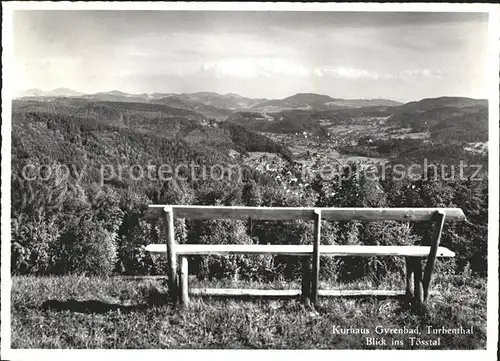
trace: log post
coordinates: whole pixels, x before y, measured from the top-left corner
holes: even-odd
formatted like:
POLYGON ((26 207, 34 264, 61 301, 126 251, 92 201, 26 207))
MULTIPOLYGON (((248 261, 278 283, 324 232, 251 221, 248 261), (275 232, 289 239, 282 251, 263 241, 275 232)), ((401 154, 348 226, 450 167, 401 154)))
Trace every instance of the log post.
POLYGON ((177 263, 175 245, 175 234, 173 216, 173 211, 172 207, 164 207, 164 218, 166 238, 167 253, 168 265, 168 278, 169 294, 172 299, 176 301, 178 298, 178 284, 177 267, 177 263))
POLYGON ((414 294, 415 298, 414 299, 416 304, 419 305, 423 303, 424 299, 423 295, 422 274, 422 266, 420 258, 415 257, 411 257, 413 258, 414 282, 414 294))
POLYGON ((189 295, 188 276, 189 278, 188 269, 188 260, 187 256, 181 256, 180 259, 180 294, 180 302, 182 306, 188 306, 189 304, 189 295))
POLYGON ((424 295, 424 300, 427 300, 429 290, 432 273, 435 263, 437 252, 439 245, 444 224, 445 220, 445 213, 441 211, 437 211, 434 216, 436 224, 436 228, 431 241, 429 255, 428 255, 425 268, 422 282, 424 295))
POLYGON ((320 266, 320 255, 319 251, 321 231, 321 209, 314 209, 314 228, 313 251, 312 272, 311 293, 311 301, 313 305, 316 305, 318 300, 319 270, 320 266))
POLYGON ((406 280, 406 299, 410 302, 413 300, 415 295, 414 290, 414 259, 411 257, 407 257, 405 258, 406 268, 405 278, 406 280))
POLYGON ((310 297, 311 283, 311 273, 310 260, 310 256, 303 256, 305 257, 301 257, 302 265, 302 287, 301 291, 302 299, 305 300, 310 297))

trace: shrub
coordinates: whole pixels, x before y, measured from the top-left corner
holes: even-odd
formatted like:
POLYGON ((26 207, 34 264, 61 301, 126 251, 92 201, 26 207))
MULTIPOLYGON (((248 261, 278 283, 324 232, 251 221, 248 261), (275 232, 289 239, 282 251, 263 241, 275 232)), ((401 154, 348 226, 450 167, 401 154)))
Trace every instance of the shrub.
MULTIPOLYGON (((198 278, 210 279, 231 278, 236 279, 261 281, 275 279, 279 265, 276 265, 272 256, 249 256, 245 255, 211 256, 197 257, 193 260, 191 270, 196 274, 198 278)), ((188 242, 192 243, 209 244, 254 244, 257 240, 251 238, 247 233, 247 222, 239 220, 220 220, 216 221, 199 221, 191 223, 191 229, 188 235, 188 242)))
MULTIPOLYGON (((188 243, 211 244, 251 244, 252 240, 246 233, 246 226, 245 222, 237 220, 224 220, 210 221, 205 220, 192 222, 192 227, 188 235, 188 243)), ((203 278, 214 278, 233 277, 237 273, 239 256, 204 256, 193 261, 193 268, 198 277, 203 278)))
POLYGON ((23 215, 12 219, 11 269, 14 274, 25 274, 29 273, 36 274, 46 274, 51 272, 55 262, 54 255, 60 233, 60 228, 53 217, 47 219, 45 215, 40 215, 33 217, 23 215))
POLYGON ((148 274, 150 269, 152 266, 152 259, 145 250, 145 246, 149 243, 153 229, 152 225, 144 220, 134 217, 134 215, 126 214, 122 226, 127 225, 127 231, 120 234, 118 239, 117 254, 118 260, 116 264, 116 271, 123 274, 148 274))
POLYGON ((103 276, 110 274, 115 267, 117 255, 115 240, 115 234, 107 230, 100 224, 85 220, 71 224, 61 237, 60 247, 57 259, 57 272, 63 274, 67 273, 103 276))
MULTIPOLYGON (((412 234, 412 229, 408 224, 397 222, 370 222, 362 223, 361 222, 331 222, 335 224, 330 228, 331 238, 328 244, 353 245, 379 245, 383 246, 392 245, 412 245, 417 241, 418 237, 412 234)), ((404 276, 405 268, 404 259, 400 257, 338 257, 322 260, 322 277, 327 277, 343 281, 353 281, 368 277, 377 282, 381 281, 388 273, 399 273, 404 276)))

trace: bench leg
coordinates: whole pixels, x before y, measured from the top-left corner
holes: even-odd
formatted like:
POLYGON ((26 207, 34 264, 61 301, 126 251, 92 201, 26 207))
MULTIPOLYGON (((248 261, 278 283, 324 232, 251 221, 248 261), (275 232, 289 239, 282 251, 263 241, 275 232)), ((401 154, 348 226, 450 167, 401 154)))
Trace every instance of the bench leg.
POLYGON ((437 251, 439 246, 443 228, 445 219, 445 214, 441 211, 437 211, 434 216, 436 227, 435 232, 431 241, 431 246, 429 254, 427 260, 422 282, 423 286, 424 300, 427 299, 431 282, 431 278, 435 263, 436 259, 437 251))
POLYGON ((180 259, 180 304, 183 306, 188 306, 189 304, 189 296, 188 289, 189 291, 188 280, 188 260, 187 256, 181 256, 180 259))
POLYGON ((312 305, 316 306, 318 302, 319 274, 320 262, 320 254, 319 249, 320 245, 321 225, 321 209, 314 209, 314 231, 313 248, 312 263, 311 286, 310 297, 312 305))
POLYGON ((302 260, 302 288, 301 290, 302 294, 302 298, 303 300, 307 300, 310 296, 311 284, 311 276, 310 257, 308 256, 303 256, 301 262, 302 260))
POLYGON ((422 282, 422 264, 420 259, 418 258, 414 258, 413 264, 414 270, 414 299, 416 304, 419 305, 423 303, 424 299, 424 292, 422 282))
POLYGON ((178 296, 178 281, 179 283, 177 272, 177 257, 175 247, 175 235, 173 213, 172 207, 164 207, 164 224, 166 236, 167 246, 168 274, 168 278, 169 294, 171 298, 174 302, 177 302, 178 296))
POLYGON ((410 257, 406 257, 405 259, 406 265, 406 271, 405 275, 406 285, 406 298, 409 303, 411 303, 414 298, 415 293, 414 292, 414 261, 415 260, 410 257))

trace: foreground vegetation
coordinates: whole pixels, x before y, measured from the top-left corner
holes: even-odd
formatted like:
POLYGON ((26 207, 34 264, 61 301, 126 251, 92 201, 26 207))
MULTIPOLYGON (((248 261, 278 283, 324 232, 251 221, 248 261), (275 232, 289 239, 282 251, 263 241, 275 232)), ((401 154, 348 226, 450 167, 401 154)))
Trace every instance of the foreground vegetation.
MULTIPOLYGON (((372 177, 355 164, 347 166, 334 179, 295 174, 290 150, 266 137, 230 123, 206 122, 202 114, 157 104, 101 102, 65 98, 48 102, 18 101, 13 102, 11 222, 12 236, 12 273, 26 275, 75 274, 98 275, 122 274, 151 275, 165 273, 165 265, 155 261, 144 250, 145 244, 162 242, 161 225, 144 221, 144 212, 149 204, 235 205, 297 207, 461 207, 469 222, 445 225, 442 244, 457 253, 455 271, 459 274, 466 266, 481 277, 486 276, 487 263, 486 246, 488 213, 488 181, 486 172, 475 178, 461 177, 450 164, 475 161, 464 156, 458 146, 449 144, 442 149, 432 144, 402 141, 369 145, 381 154, 395 156, 403 166, 414 161, 421 165, 424 157, 447 167, 423 169, 421 178, 400 177, 389 169, 383 178, 372 177), (239 162, 230 152, 276 152, 290 168, 284 171, 306 184, 299 192, 290 192, 279 186, 276 173, 249 168, 239 177, 204 177, 202 167, 216 166, 226 173, 239 162), (183 165, 181 173, 167 178, 160 177, 164 165, 183 165)), ((267 222, 249 220, 193 221, 178 220, 175 225, 178 243, 211 244, 311 244, 312 227, 306 222, 267 222)), ((427 243, 429 234, 428 224, 388 222, 323 222, 323 244, 409 245, 427 243)), ((262 258, 249 263, 239 256, 194 263, 194 273, 201 277, 239 277, 243 279, 270 282, 278 275, 292 280, 299 265, 289 260, 262 258)), ((325 265, 322 269, 346 282, 393 269, 401 269, 402 264, 371 259, 346 260, 325 265)))
MULTIPOLYGON (((383 178, 369 177, 358 164, 347 164, 334 179, 303 176, 295 170, 292 153, 284 146, 237 124, 215 122, 198 113, 157 104, 127 103, 62 99, 50 102, 14 101, 12 125, 11 262, 14 279, 12 293, 12 346, 18 348, 336 348, 421 348, 403 339, 403 344, 367 345, 365 334, 334 335, 333 326, 367 328, 373 333, 377 325, 390 328, 434 326, 450 328, 473 327, 472 335, 442 335, 436 348, 473 349, 485 347, 488 205, 488 180, 486 168, 478 177, 458 177, 448 165, 484 163, 486 156, 466 157, 462 146, 451 142, 453 135, 471 128, 438 123, 449 137, 438 142, 380 141, 374 138, 357 145, 360 151, 375 151, 404 165, 429 159, 437 166, 422 170, 421 178, 401 177, 389 170, 383 178), (410 310, 399 300, 357 299, 322 299, 319 307, 313 309, 296 300, 219 300, 195 299, 189 309, 179 309, 166 303, 166 288, 158 281, 106 277, 121 275, 165 275, 165 260, 145 252, 145 245, 164 240, 162 224, 143 219, 148 204, 174 204, 282 207, 461 207, 467 218, 467 222, 446 222, 440 243, 457 254, 449 263, 440 262, 434 289, 439 291, 424 309, 410 310), (231 167, 241 165, 240 156, 250 152, 277 153, 286 165, 283 175, 307 184, 299 193, 284 189, 274 172, 248 168, 238 180, 228 174, 231 167), (163 165, 178 166, 195 165, 166 180, 160 176, 163 165), (222 177, 203 177, 204 167, 222 168, 222 177), (141 177, 134 171, 145 170, 141 177)), ((175 236, 177 243, 200 244, 311 244, 312 222, 294 221, 219 220, 175 220, 175 236)), ((215 256, 194 258, 189 266, 193 281, 227 287, 297 287, 301 265, 294 257, 215 256)), ((322 222, 322 244, 357 245, 418 245, 428 243, 431 229, 428 222, 322 222)), ((403 287, 387 275, 402 275, 405 262, 395 257, 323 259, 321 267, 322 286, 393 289, 403 287)), ((295 111, 281 122, 295 124, 295 111)), ((400 114, 405 119, 416 111, 413 107, 400 114)), ((412 130, 419 124, 410 116, 412 130)))
MULTIPOLYGON (((122 277, 92 278, 80 276, 47 277, 17 276, 12 279, 12 348, 217 348, 332 349, 483 349, 486 343, 486 280, 471 277, 470 273, 457 276, 437 274, 433 288, 437 293, 432 295, 427 306, 420 309, 408 309, 401 300, 364 298, 353 299, 341 298, 321 298, 319 307, 314 309, 297 300, 252 300, 193 298, 190 308, 184 309, 167 303, 167 290, 161 280, 143 279, 130 280, 122 277), (410 328, 432 326, 436 328, 473 328, 472 335, 427 335, 424 330, 421 339, 440 339, 440 346, 410 345, 409 335, 374 335, 376 326, 387 328, 410 328), (370 336, 386 338, 387 346, 366 345, 366 334, 337 334, 332 329, 336 327, 370 329, 370 336), (391 339, 403 340, 404 345, 392 345, 391 339)), ((242 286, 261 287, 265 285, 252 283, 242 286)), ((271 284, 266 287, 283 287, 285 284, 271 284)), ((385 288, 390 281, 386 280, 378 287, 385 288)), ((233 283, 233 287, 242 285, 233 283)))

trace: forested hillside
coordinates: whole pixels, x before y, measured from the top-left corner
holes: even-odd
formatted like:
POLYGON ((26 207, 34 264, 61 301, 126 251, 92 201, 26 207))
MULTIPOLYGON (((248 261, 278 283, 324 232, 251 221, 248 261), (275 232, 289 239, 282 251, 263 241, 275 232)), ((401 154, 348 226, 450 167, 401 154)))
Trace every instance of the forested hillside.
POLYGON ((287 110, 276 113, 268 114, 264 115, 260 113, 242 111, 231 115, 226 122, 240 125, 254 131, 280 133, 298 133, 307 132, 313 134, 322 135, 326 134, 326 129, 322 126, 318 120, 313 117, 311 111, 301 110, 287 110))
MULTIPOLYGON (((300 192, 291 192, 281 185, 273 173, 242 166, 241 157, 250 152, 273 152, 292 165, 293 156, 287 148, 262 135, 230 122, 219 123, 196 112, 151 103, 113 102, 63 98, 52 101, 14 101, 12 125, 12 271, 21 274, 85 273, 90 274, 156 274, 165 272, 163 260, 152 258, 143 248, 162 237, 160 224, 147 222, 141 217, 148 204, 179 204, 330 207, 462 207, 469 222, 446 225, 442 243, 457 252, 456 263, 450 267, 457 272, 467 269, 482 275, 486 273, 487 223, 487 176, 484 171, 482 179, 459 179, 440 176, 414 180, 397 178, 389 174, 385 179, 374 179, 361 173, 339 180, 312 179, 300 192), (166 179, 161 177, 161 165, 182 166, 176 176, 166 179), (203 177, 203 167, 217 167, 223 173, 210 177, 203 177), (242 177, 232 171, 233 167, 243 167, 242 177)), ((303 244, 311 241, 312 225, 307 222, 207 221, 188 222, 180 220, 175 222, 177 239, 182 243, 256 243, 303 244)), ((324 222, 324 244, 412 244, 421 242, 427 231, 424 225, 392 222, 324 222)), ((300 266, 295 260, 266 257, 209 257, 192 263, 194 272, 200 277, 225 276, 253 280, 272 280, 280 277, 295 278, 300 266)), ((380 275, 390 269, 403 271, 398 260, 346 259, 326 261, 323 277, 334 275, 343 280, 352 280, 371 275, 380 275)), ((464 154, 446 143, 443 149, 423 147, 421 143, 402 142, 360 144, 406 163, 435 154, 435 161, 443 161, 451 151, 457 160, 464 154)), ((306 121, 299 120, 302 110, 282 111, 273 126, 292 122, 298 131, 314 126, 322 132, 318 113, 306 121)), ((347 109, 337 117, 347 117, 347 109)), ((350 164, 350 172, 359 165, 350 164)), ((371 107, 376 112, 386 111, 371 107)))
POLYGON ((444 97, 433 99, 424 99, 418 102, 411 102, 392 109, 394 113, 388 120, 388 124, 395 124, 399 126, 412 128, 414 132, 430 131, 433 139, 470 142, 487 141, 488 137, 488 105, 486 100, 479 100, 467 98, 449 97, 444 97))
MULTIPOLYGON (((366 106, 353 107, 346 105, 315 107, 316 97, 312 97, 311 106, 294 109, 275 109, 267 112, 264 108, 255 107, 252 111, 243 111, 237 112, 228 117, 227 121, 244 126, 251 130, 264 132, 289 133, 306 132, 317 135, 324 135, 328 133, 328 128, 332 126, 345 125, 367 125, 380 124, 386 126, 401 128, 408 128, 413 132, 430 132, 430 136, 433 140, 448 142, 476 142, 487 141, 488 135, 488 110, 487 101, 467 98, 449 97, 422 100, 418 102, 412 102, 401 105, 372 105, 368 102, 366 106)), ((325 100, 320 97, 321 102, 325 100)))

